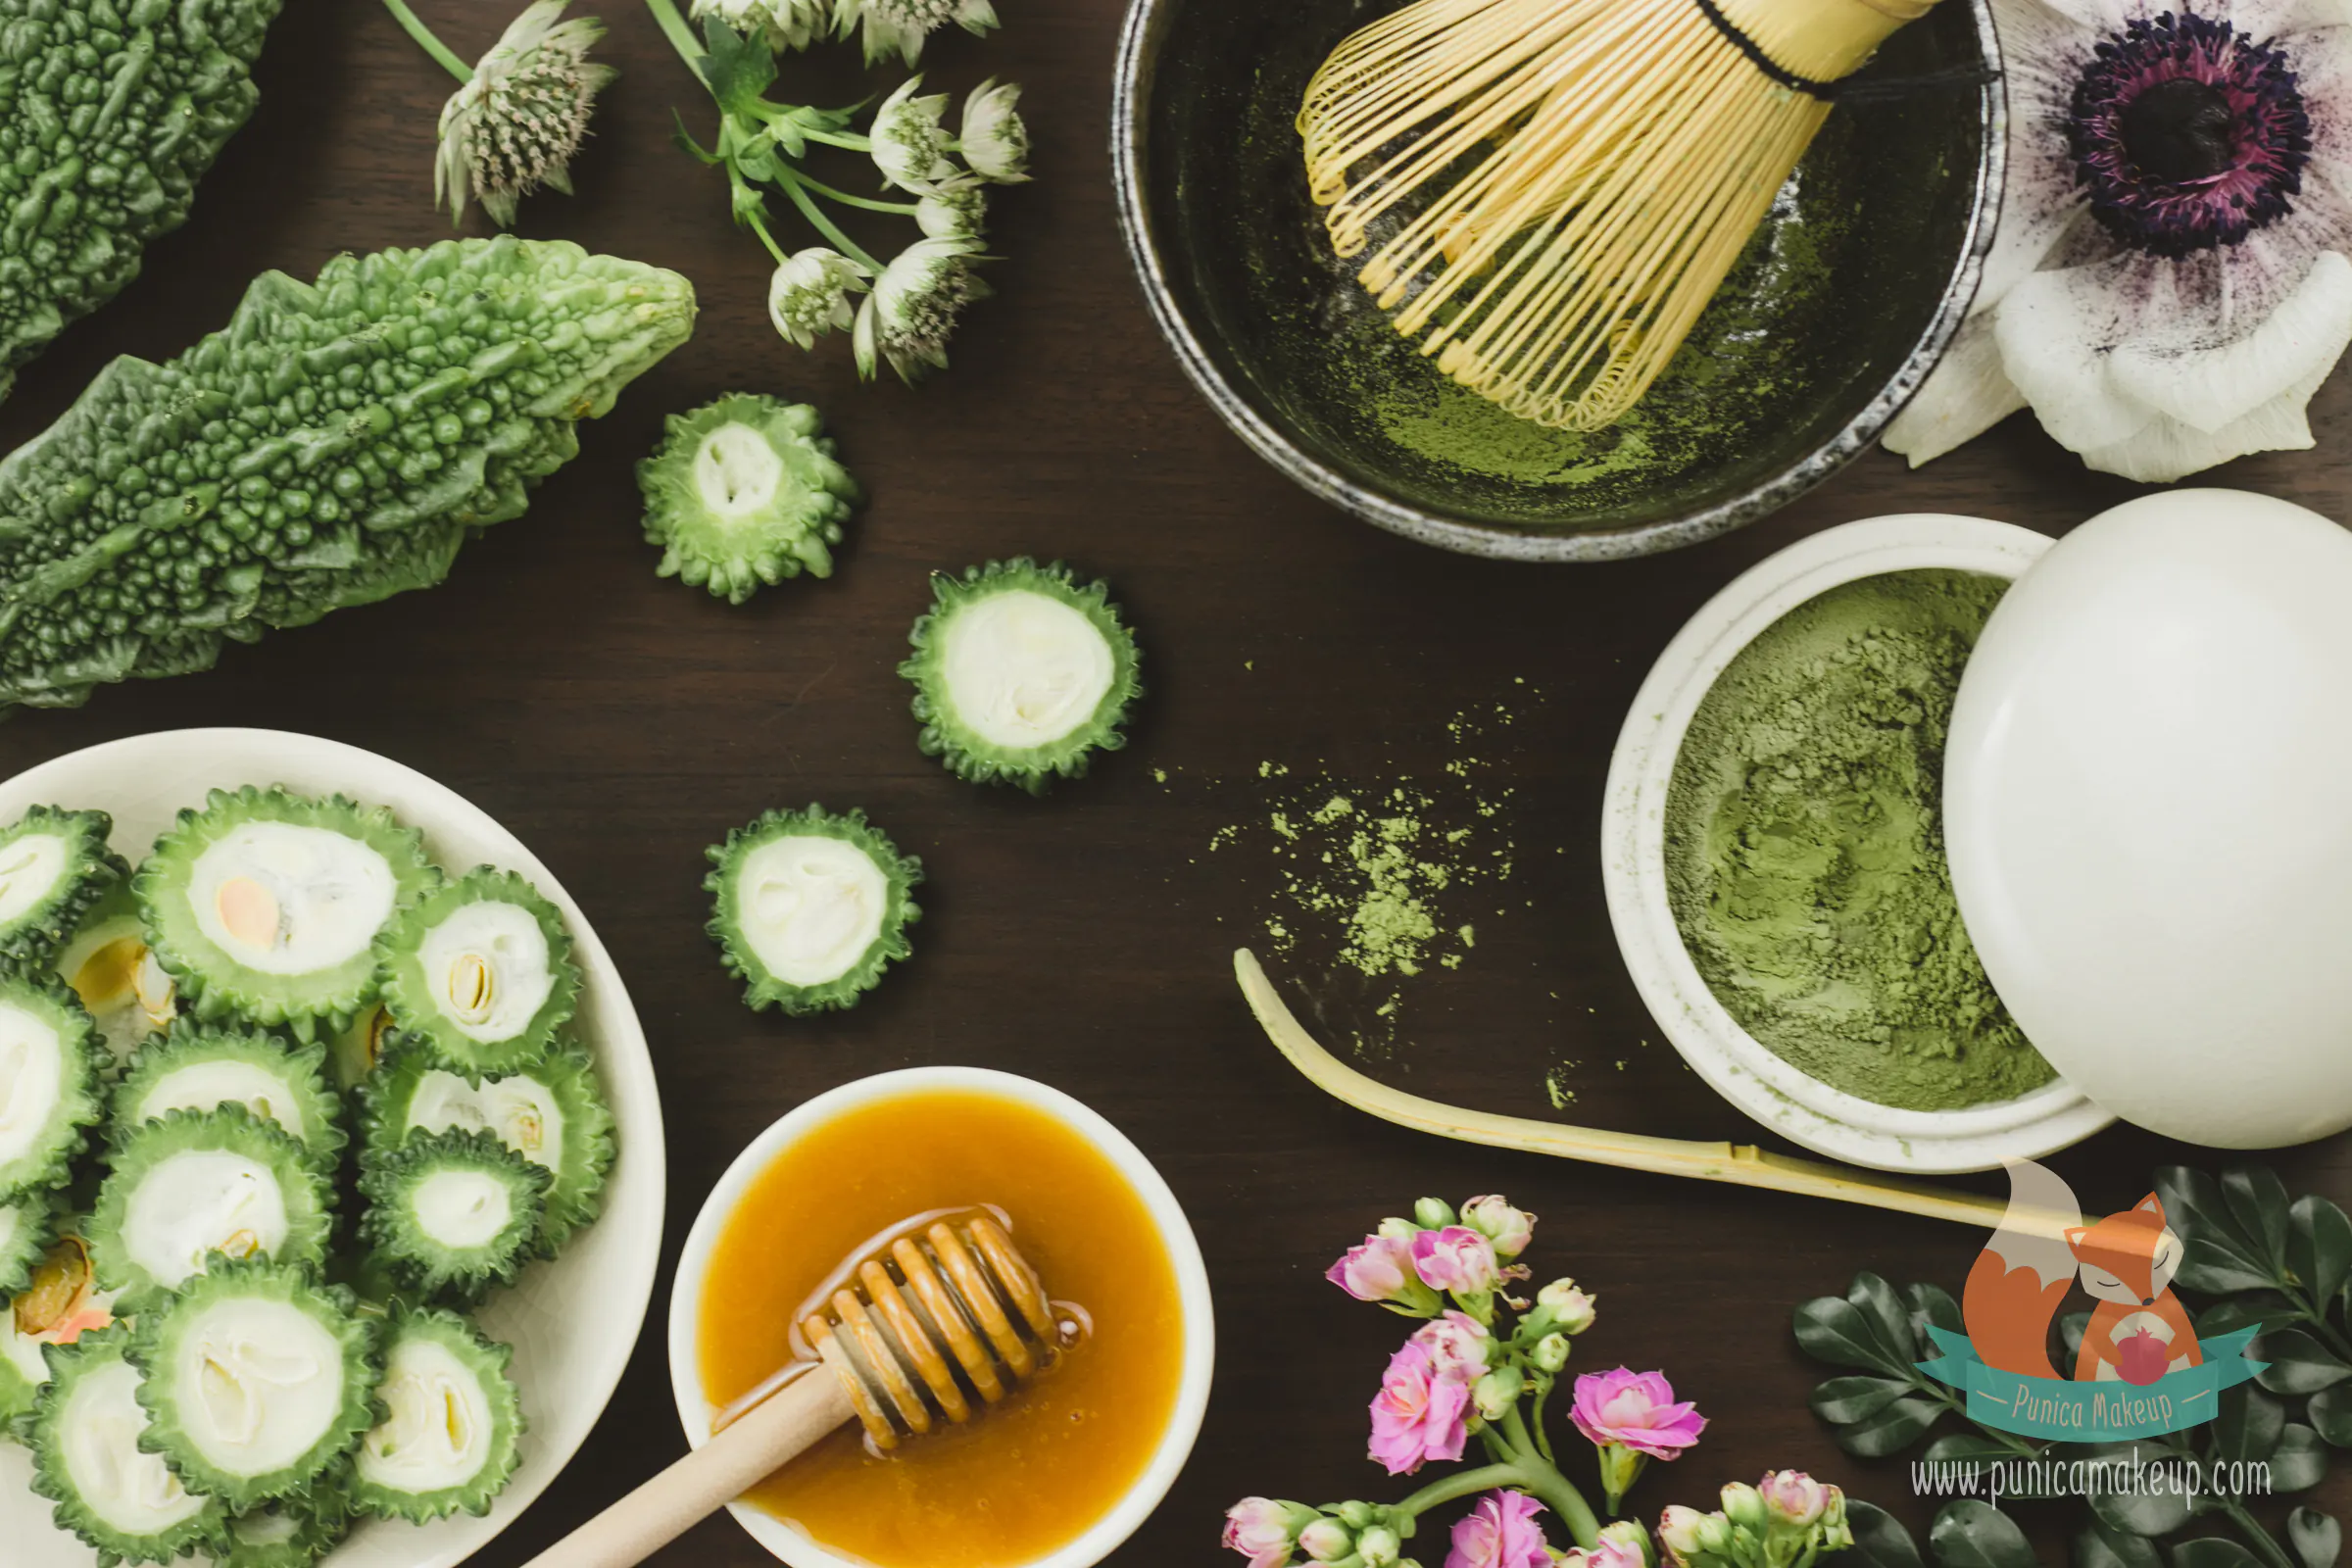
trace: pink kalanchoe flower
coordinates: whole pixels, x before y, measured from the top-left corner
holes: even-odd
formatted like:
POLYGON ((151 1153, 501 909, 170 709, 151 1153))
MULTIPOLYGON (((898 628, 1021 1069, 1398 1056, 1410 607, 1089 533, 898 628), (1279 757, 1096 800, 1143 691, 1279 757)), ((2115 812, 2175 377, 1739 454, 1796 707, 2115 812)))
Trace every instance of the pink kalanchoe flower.
POLYGON ((1505 1490, 1488 1493, 1470 1513, 1454 1525, 1445 1568, 1551 1568, 1552 1561, 1544 1532, 1535 1517, 1544 1506, 1526 1494, 1505 1490))
POLYGON ((1650 1568, 1641 1547, 1624 1540, 1603 1536, 1591 1549, 1572 1548, 1561 1554, 1560 1561, 1562 1568, 1650 1568))
POLYGON ((1368 1235, 1360 1245, 1351 1248, 1326 1271, 1326 1278, 1357 1299, 1405 1307, 1424 1313, 1435 1309, 1436 1299, 1417 1277, 1410 1245, 1401 1237, 1368 1235))
POLYGON ((1313 1511, 1295 1504, 1259 1496, 1246 1497, 1229 1509, 1221 1544, 1250 1558, 1251 1568, 1284 1568, 1289 1563, 1298 1529, 1318 1517, 1313 1511))
POLYGON ((1410 1338, 1428 1351, 1437 1376, 1469 1384, 1488 1369, 1492 1337, 1484 1326, 1460 1311, 1450 1310, 1427 1324, 1410 1338))
POLYGON ((1617 1445, 1648 1456, 1671 1460, 1696 1443, 1706 1423, 1690 1401, 1676 1401, 1670 1385, 1660 1371, 1636 1373, 1622 1366, 1605 1372, 1582 1375, 1576 1380, 1571 1416, 1576 1428, 1595 1446, 1617 1445))
POLYGON ((1393 1475, 1413 1473, 1428 1459, 1458 1460, 1462 1454, 1467 1435, 1468 1388, 1458 1379, 1439 1376, 1427 1348, 1409 1340, 1392 1358, 1383 1376, 1381 1391, 1370 1403, 1371 1431, 1368 1455, 1393 1475))
POLYGON ((1493 1291, 1502 1278, 1494 1244, 1485 1236, 1465 1226, 1451 1225, 1439 1230, 1419 1232, 1411 1241, 1411 1261, 1418 1278, 1432 1289, 1471 1295, 1493 1291))
POLYGON ((1461 1211, 1462 1223, 1490 1239, 1496 1254, 1506 1262, 1529 1250, 1537 1216, 1514 1207, 1500 1195, 1487 1195, 1471 1199, 1461 1211))
POLYGON ((1803 1472, 1784 1470, 1767 1473, 1757 1486, 1768 1516, 1778 1522, 1793 1528, 1809 1528, 1823 1516, 1834 1490, 1803 1472))

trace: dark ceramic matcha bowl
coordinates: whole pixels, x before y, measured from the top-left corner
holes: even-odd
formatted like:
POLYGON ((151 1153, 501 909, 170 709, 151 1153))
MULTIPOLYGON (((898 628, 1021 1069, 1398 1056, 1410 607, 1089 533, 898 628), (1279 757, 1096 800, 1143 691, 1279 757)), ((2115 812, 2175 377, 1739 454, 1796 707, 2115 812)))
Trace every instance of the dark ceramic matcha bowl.
POLYGON ((1447 549, 1522 561, 1601 560, 1652 553, 1725 533, 1786 505, 1864 450, 1922 381, 1964 317, 1991 238, 2001 181, 2004 110, 1987 0, 1949 0, 1892 37, 1861 78, 1944 78, 1836 112, 1742 260, 1664 377, 1624 422, 1593 434, 1555 431, 1519 419, 1443 377, 1384 318, 1330 248, 1306 188, 1293 118, 1311 73, 1340 39, 1385 7, 1347 0, 1134 0, 1123 30, 1114 87, 1113 159, 1121 222, 1151 307, 1188 374, 1250 446, 1311 492, 1384 528, 1447 549))

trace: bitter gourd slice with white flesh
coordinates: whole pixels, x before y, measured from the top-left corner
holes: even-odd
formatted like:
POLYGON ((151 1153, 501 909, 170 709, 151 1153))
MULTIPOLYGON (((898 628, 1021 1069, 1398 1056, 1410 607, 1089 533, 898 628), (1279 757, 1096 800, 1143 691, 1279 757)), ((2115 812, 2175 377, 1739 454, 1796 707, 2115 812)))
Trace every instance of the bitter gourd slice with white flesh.
POLYGON ((57 1205, 55 1195, 38 1191, 0 1205, 0 1302, 12 1298, 30 1284, 34 1273, 51 1244, 57 1205))
POLYGON ((576 1008, 582 977, 569 959, 570 942, 560 911, 520 875, 482 865, 397 915, 375 943, 381 1000, 397 1028, 451 1066, 499 1073, 525 1066, 542 1055, 576 1008))
POLYGON ((69 988, 46 974, 0 972, 0 1203, 68 1184, 74 1161, 85 1147, 85 1131, 102 1118, 101 1048, 90 1018, 69 988))
POLYGON ((333 1474, 316 1480, 303 1495, 274 1501, 229 1519, 222 1542, 214 1547, 214 1568, 311 1568, 350 1536, 352 1513, 333 1474))
POLYGON ((317 1267, 324 1261, 331 1234, 333 1193, 330 1179, 298 1142, 233 1102, 208 1110, 175 1109, 125 1133, 116 1142, 87 1233, 103 1286, 120 1292, 124 1313, 141 1312, 222 1260, 264 1256, 291 1265, 317 1267))
POLYGON ((129 874, 127 864, 108 846, 113 822, 107 812, 35 806, 19 821, 0 831, 0 961, 24 965, 46 965, 79 926, 88 910, 129 874))
POLYGON ((551 1174, 537 1246, 542 1255, 556 1256, 573 1234, 592 1223, 601 1211, 601 1199, 615 1152, 612 1118, 589 1054, 575 1046, 560 1045, 529 1070, 499 1077, 452 1072, 399 1037, 365 1089, 367 1138, 371 1151, 389 1151, 413 1135, 458 1130, 487 1132, 551 1174))
POLYGON ((646 502, 644 528, 648 541, 664 548, 657 570, 740 605, 757 591, 807 571, 821 579, 833 570, 829 545, 837 544, 859 496, 856 482, 835 457, 835 443, 822 435, 817 410, 761 395, 729 394, 701 409, 667 417, 663 445, 637 466, 637 479, 646 502))
POLYGON ((185 808, 137 871, 134 883, 156 958, 177 983, 182 1005, 208 1021, 228 1016, 264 1026, 285 1026, 304 1042, 347 1026, 375 996, 374 939, 395 914, 438 884, 441 875, 424 857, 419 833, 397 824, 385 808, 366 808, 340 796, 313 799, 249 785, 235 792, 212 791, 202 811, 185 808))
POLYGON ((389 1151, 371 1154, 364 1163, 359 1186, 368 1204, 359 1232, 377 1259, 421 1297, 468 1303, 479 1299, 494 1286, 511 1285, 535 1249, 550 1174, 487 1132, 453 1131, 413 1134, 389 1151))
POLYGON ((1141 654, 1101 580, 1080 586, 1067 566, 1018 558, 968 569, 959 577, 933 574, 934 606, 909 632, 913 653, 899 669, 917 689, 911 708, 920 725, 918 747, 968 782, 1005 782, 1041 794, 1054 776, 1083 775, 1095 750, 1116 750, 1126 743, 1118 727, 1142 689, 1136 672, 1141 654))
POLYGON ((176 1029, 142 1046, 114 1094, 113 1129, 117 1140, 145 1123, 162 1119, 172 1110, 208 1110, 231 1102, 292 1136, 323 1169, 333 1168, 348 1138, 340 1122, 340 1099, 326 1083, 324 1044, 291 1048, 265 1031, 193 1025, 176 1029))
POLYGON ((176 1296, 139 1314, 128 1353, 143 1375, 137 1394, 151 1420, 143 1446, 164 1456, 186 1485, 241 1514, 272 1499, 299 1495, 351 1449, 372 1422, 373 1392, 378 1378, 376 1326, 357 1312, 350 1292, 319 1284, 310 1268, 261 1259, 220 1259, 176 1296))
POLYGON ((469 1320, 452 1311, 396 1306, 385 1339, 382 1381, 375 1392, 381 1417, 364 1438, 355 1455, 348 1495, 362 1513, 421 1523, 459 1513, 485 1514, 509 1483, 519 1461, 524 1422, 517 1391, 508 1371, 513 1349, 484 1336, 469 1320))
POLYGON ((804 810, 770 810, 705 852, 713 864, 704 883, 714 899, 714 913, 706 930, 719 946, 727 972, 746 982, 745 1004, 757 1011, 772 1005, 796 1015, 853 1006, 891 962, 912 953, 905 928, 921 915, 909 893, 923 879, 919 858, 905 856, 857 809, 836 815, 813 804, 804 810))
POLYGON ((106 1076, 116 1077, 141 1043, 169 1026, 177 1014, 176 984, 149 950, 135 895, 126 879, 93 907, 57 956, 56 971, 78 995, 108 1052, 106 1076))
POLYGON ((28 1283, 0 1304, 0 1437, 10 1436, 16 1419, 29 1412, 49 1374, 44 1346, 72 1344, 80 1335, 103 1329, 113 1321, 111 1295, 98 1288, 86 1244, 74 1233, 77 1222, 68 1219, 57 1222, 59 1236, 38 1261, 28 1283))
POLYGON ((49 1380, 23 1431, 33 1459, 32 1491, 52 1501, 58 1525, 96 1550, 100 1563, 164 1563, 219 1544, 227 1516, 221 1501, 189 1489, 161 1456, 144 1448, 151 1422, 141 1400, 142 1373, 127 1356, 129 1330, 120 1325, 79 1336, 73 1345, 48 1348, 49 1380))

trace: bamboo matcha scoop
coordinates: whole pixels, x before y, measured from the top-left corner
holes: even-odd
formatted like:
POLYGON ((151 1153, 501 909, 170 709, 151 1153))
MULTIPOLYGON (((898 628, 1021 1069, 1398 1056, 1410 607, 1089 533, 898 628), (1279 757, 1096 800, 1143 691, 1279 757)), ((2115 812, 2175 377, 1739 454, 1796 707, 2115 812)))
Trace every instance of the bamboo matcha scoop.
POLYGON ((710 1442, 628 1494, 533 1560, 528 1568, 629 1568, 855 1417, 878 1448, 895 1449, 904 1439, 971 1420, 975 1404, 992 1405, 1050 1362, 1067 1337, 1037 1276, 991 1212, 977 1211, 953 1221, 937 1220, 840 1271, 840 1284, 799 1325, 810 1351, 719 1413, 710 1442))

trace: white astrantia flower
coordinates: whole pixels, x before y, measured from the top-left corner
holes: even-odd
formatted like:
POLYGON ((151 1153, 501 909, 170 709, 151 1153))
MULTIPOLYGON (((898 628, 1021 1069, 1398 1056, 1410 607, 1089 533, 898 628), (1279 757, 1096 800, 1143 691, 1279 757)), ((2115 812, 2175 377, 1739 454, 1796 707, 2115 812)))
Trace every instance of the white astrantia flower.
POLYGON ((927 237, 948 239, 980 236, 985 230, 987 186, 977 177, 968 173, 942 182, 916 200, 915 221, 927 237))
POLYGON ((931 369, 947 368, 946 345, 964 306, 992 292, 971 269, 983 247, 972 238, 926 238, 915 242, 889 262, 857 313, 853 341, 858 370, 865 379, 874 379, 885 360, 904 381, 916 382, 931 369))
POLYGON ((872 160, 890 184, 918 195, 927 194, 961 172, 949 154, 953 141, 941 122, 950 100, 946 93, 923 97, 913 96, 922 79, 918 74, 902 83, 876 110, 867 133, 872 160))
POLYGON ((853 25, 862 24, 862 43, 866 65, 875 65, 896 52, 909 69, 916 65, 925 38, 938 27, 952 22, 977 37, 1001 24, 989 0, 839 0, 836 14, 838 29, 845 35, 853 25))
POLYGON ((957 146, 967 164, 984 178, 1001 183, 1026 182, 1029 142, 1025 124, 1014 108, 1022 90, 1015 84, 999 82, 993 76, 971 92, 964 105, 957 146))
POLYGON ((434 178, 436 204, 447 201, 454 220, 462 219, 469 191, 502 229, 513 224, 519 200, 543 185, 569 194, 568 164, 586 137, 595 95, 618 74, 613 69, 589 61, 588 51, 605 33, 603 23, 591 17, 561 21, 567 0, 533 0, 474 67, 470 78, 448 99, 440 115, 434 178))
POLYGON ((2352 17, 2336 0, 2216 0, 2200 11, 2152 11, 2145 0, 1992 0, 2009 93, 2008 170, 1999 225, 1977 299, 1948 355, 1884 439, 1916 466, 1951 450, 2022 407, 2093 468, 2164 483, 2250 452, 2312 446, 2305 406, 2352 340, 2352 17))
POLYGON ((770 284, 767 306, 772 323, 780 334, 805 350, 812 347, 815 338, 830 330, 851 328, 855 318, 849 296, 865 289, 873 273, 862 264, 826 247, 814 247, 795 253, 777 268, 770 284))
POLYGON ((776 51, 803 51, 834 29, 837 10, 832 0, 692 0, 691 15, 698 20, 713 16, 739 33, 761 36, 776 51))

